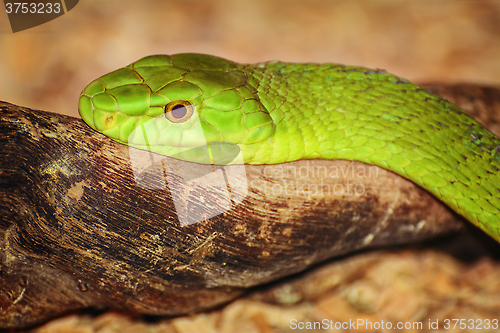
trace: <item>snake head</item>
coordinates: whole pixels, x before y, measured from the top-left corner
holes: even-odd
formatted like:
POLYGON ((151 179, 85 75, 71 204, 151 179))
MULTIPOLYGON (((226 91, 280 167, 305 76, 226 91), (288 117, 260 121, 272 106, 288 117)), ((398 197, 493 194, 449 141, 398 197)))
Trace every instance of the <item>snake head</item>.
POLYGON ((254 145, 271 137, 275 130, 275 125, 268 111, 260 101, 256 89, 247 83, 247 75, 239 64, 214 56, 199 54, 178 54, 149 56, 94 80, 81 92, 79 103, 79 112, 85 122, 94 129, 117 141, 137 148, 149 150, 163 155, 172 156, 190 150, 194 156, 183 158, 192 161, 198 161, 195 148, 224 144, 229 147, 234 146, 254 145))

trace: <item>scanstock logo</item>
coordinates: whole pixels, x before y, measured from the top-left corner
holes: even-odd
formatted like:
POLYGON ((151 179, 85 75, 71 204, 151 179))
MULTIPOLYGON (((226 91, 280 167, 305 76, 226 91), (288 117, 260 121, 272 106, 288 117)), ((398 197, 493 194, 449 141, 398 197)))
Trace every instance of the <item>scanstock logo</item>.
MULTIPOLYGON (((152 190, 158 190, 155 194, 159 200, 165 200, 161 190, 169 189, 180 226, 188 226, 212 218, 230 210, 243 201, 248 194, 248 187, 246 170, 241 150, 236 144, 222 142, 208 146, 198 116, 198 112, 194 112, 190 119, 192 124, 189 129, 184 129, 184 135, 203 139, 199 142, 199 146, 190 148, 180 153, 173 154, 169 157, 129 146, 129 154, 136 185, 141 188, 152 190), (184 161, 194 158, 198 163, 184 161)), ((148 147, 150 142, 157 141, 156 135, 148 131, 151 127, 162 127, 162 122, 166 121, 165 116, 162 115, 145 122, 132 131, 129 137, 129 141, 148 147)))
POLYGON ((79 0, 58 0, 35 1, 17 0, 4 0, 5 7, 10 23, 12 29, 14 33, 28 29, 43 24, 61 16, 68 12, 75 7, 79 0))

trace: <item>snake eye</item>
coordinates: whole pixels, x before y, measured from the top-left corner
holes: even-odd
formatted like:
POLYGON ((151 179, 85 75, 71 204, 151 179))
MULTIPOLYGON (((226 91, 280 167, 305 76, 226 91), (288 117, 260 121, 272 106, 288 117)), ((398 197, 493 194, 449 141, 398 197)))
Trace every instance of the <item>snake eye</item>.
POLYGON ((182 123, 188 120, 192 115, 194 111, 194 106, 190 102, 186 101, 174 101, 167 104, 164 108, 164 113, 166 118, 170 121, 174 123, 182 123))

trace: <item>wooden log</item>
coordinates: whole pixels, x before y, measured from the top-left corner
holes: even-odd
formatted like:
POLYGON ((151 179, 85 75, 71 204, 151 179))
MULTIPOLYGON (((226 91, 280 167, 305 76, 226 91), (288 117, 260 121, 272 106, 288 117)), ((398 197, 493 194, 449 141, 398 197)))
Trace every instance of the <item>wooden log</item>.
MULTIPOLYGON (((178 162, 151 154, 146 159, 137 157, 138 153, 93 131, 79 119, 0 102, 0 290, 0 328, 26 327, 79 308, 110 308, 154 315, 178 315, 208 309, 238 297, 249 287, 275 280, 303 270, 326 259, 366 248, 412 242, 463 229, 463 220, 425 191, 399 176, 379 168, 345 161, 300 161, 273 166, 242 166, 232 166, 209 170, 197 164, 178 162), (180 226, 185 216, 192 218, 191 225, 180 226), (214 181, 222 176, 225 181, 222 185, 214 181), (209 178, 193 183, 200 176, 209 178)), ((486 87, 433 87, 453 102, 455 97, 466 111, 500 109, 500 90, 486 87), (478 95, 488 96, 488 101, 478 102, 478 95)), ((496 118, 480 118, 489 126, 496 118)))

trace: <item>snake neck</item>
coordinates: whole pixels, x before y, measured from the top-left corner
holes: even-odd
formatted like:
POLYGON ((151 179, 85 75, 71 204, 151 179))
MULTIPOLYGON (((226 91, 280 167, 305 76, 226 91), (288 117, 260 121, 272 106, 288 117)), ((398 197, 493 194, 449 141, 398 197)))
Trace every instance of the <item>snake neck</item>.
POLYGON ((495 238, 500 241, 500 140, 464 112, 444 99, 427 91, 421 87, 380 70, 331 64, 293 64, 275 62, 242 67, 248 77, 247 84, 255 88, 262 104, 266 107, 276 126, 275 133, 268 140, 242 147, 246 164, 272 164, 304 159, 336 159, 353 160, 379 166, 399 174, 428 190, 495 238))

